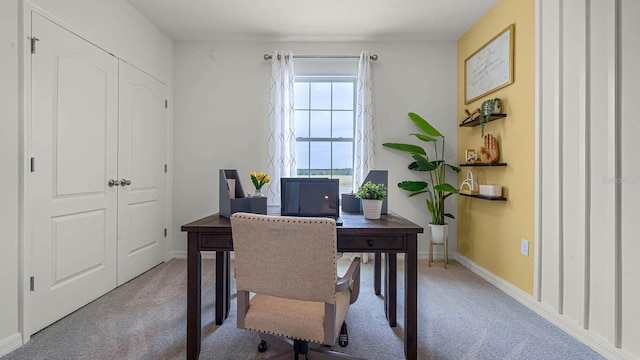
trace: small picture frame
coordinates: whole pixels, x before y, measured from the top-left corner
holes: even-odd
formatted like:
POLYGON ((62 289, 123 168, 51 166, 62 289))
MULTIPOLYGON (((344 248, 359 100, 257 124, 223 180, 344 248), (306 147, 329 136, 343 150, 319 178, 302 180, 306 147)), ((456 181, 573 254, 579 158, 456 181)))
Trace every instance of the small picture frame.
POLYGON ((476 162, 478 158, 477 156, 476 149, 466 149, 465 154, 465 159, 466 163, 471 164, 475 163, 476 162))

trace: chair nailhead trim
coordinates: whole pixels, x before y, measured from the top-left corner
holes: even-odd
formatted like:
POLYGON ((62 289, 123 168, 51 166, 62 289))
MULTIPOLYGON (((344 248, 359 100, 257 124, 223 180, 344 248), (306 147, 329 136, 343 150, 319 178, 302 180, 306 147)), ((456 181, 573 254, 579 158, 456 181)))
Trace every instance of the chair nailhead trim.
POLYGON ((274 336, 285 337, 291 339, 299 340, 304 341, 311 342, 315 342, 314 340, 297 337, 290 337, 286 335, 272 332, 266 331, 261 330, 252 328, 246 328, 246 330, 255 331, 261 333, 269 334, 274 336))
POLYGON ((326 224, 331 225, 331 222, 327 219, 318 219, 310 220, 307 218, 298 218, 294 219, 278 217, 261 217, 249 215, 243 215, 236 215, 236 217, 246 219, 254 219, 269 222, 286 222, 303 223, 307 223, 326 224))

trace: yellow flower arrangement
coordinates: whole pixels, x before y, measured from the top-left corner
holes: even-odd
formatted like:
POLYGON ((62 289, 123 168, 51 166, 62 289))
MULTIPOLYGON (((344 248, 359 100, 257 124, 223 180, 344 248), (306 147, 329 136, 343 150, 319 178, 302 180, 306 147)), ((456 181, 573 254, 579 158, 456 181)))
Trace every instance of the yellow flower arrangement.
POLYGON ((270 182, 270 177, 263 172, 257 173, 253 172, 253 170, 250 174, 251 180, 256 190, 261 190, 261 189, 265 184, 270 182))

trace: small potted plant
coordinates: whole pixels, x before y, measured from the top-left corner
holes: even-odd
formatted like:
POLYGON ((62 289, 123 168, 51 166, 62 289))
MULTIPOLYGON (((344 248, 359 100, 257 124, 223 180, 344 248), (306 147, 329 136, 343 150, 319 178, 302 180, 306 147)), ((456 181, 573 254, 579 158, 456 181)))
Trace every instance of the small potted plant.
POLYGON ((399 188, 408 192, 410 197, 423 193, 427 195, 426 204, 431 216, 429 226, 430 242, 437 244, 447 244, 448 228, 445 218, 455 218, 452 214, 445 212, 445 198, 458 193, 458 189, 446 182, 445 171, 448 168, 456 172, 461 171, 458 167, 445 162, 445 136, 419 115, 415 113, 408 113, 409 117, 421 132, 409 134, 424 142, 433 144, 433 151, 431 157, 423 147, 414 144, 396 143, 382 143, 385 147, 408 153, 413 161, 409 164, 408 169, 412 171, 424 172, 430 181, 403 181, 398 184, 399 188))
POLYGON ((384 184, 375 184, 370 181, 361 186, 356 194, 356 198, 362 199, 362 204, 364 215, 366 219, 379 219, 381 215, 382 202, 387 194, 387 190, 384 184))
POLYGON ((501 103, 501 98, 495 98, 493 99, 485 100, 481 106, 480 112, 479 121, 481 125, 481 137, 484 138, 484 128, 489 119, 492 114, 499 114, 502 112, 501 103))

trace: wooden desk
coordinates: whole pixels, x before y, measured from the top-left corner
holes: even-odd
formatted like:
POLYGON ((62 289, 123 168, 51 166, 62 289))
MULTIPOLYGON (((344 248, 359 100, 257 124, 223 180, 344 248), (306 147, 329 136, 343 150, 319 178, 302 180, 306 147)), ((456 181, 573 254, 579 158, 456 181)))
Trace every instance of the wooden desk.
MULTIPOLYGON (((417 234, 423 232, 423 228, 402 217, 395 214, 382 215, 381 220, 366 220, 361 213, 350 213, 342 212, 343 226, 337 227, 337 250, 344 252, 370 252, 375 253, 374 285, 376 294, 380 294, 380 270, 379 265, 382 253, 388 254, 385 261, 385 312, 390 326, 396 326, 396 311, 397 253, 405 253, 405 291, 404 342, 406 359, 417 359, 417 234)), ((187 232, 188 258, 187 321, 187 359, 198 359, 200 351, 201 337, 201 251, 216 251, 216 273, 215 290, 216 324, 221 324, 228 315, 230 304, 230 265, 229 252, 233 250, 232 232, 229 219, 214 214, 182 226, 180 230, 187 232)), ((269 213, 276 212, 280 209, 269 207, 269 213)))

